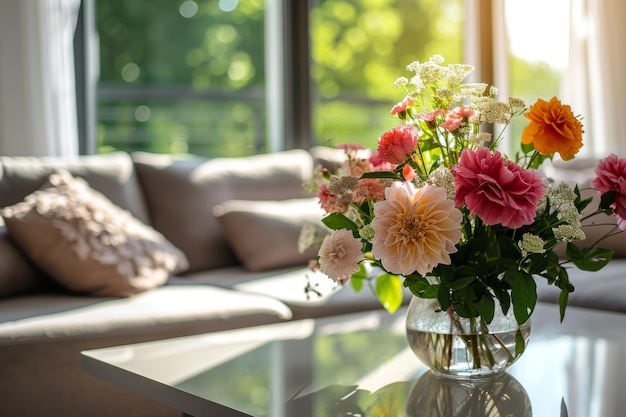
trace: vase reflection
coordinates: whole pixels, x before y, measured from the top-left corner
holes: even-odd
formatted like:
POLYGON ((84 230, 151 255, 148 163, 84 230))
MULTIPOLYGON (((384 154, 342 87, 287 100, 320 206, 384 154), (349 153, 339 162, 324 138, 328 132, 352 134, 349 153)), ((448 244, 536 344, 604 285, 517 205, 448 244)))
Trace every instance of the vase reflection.
POLYGON ((415 380, 395 382, 388 384, 373 392, 353 386, 333 385, 290 401, 287 405, 287 415, 322 417, 366 416, 395 417, 532 417, 531 402, 523 386, 514 378, 506 372, 483 378, 456 378, 428 371, 415 380))
POLYGON ((524 388, 517 380, 507 373, 503 373, 483 378, 461 379, 443 375, 428 371, 415 382, 408 396, 406 404, 406 417, 451 417, 455 416, 474 417, 497 417, 501 416, 514 417, 527 417, 532 415, 531 402, 524 388))

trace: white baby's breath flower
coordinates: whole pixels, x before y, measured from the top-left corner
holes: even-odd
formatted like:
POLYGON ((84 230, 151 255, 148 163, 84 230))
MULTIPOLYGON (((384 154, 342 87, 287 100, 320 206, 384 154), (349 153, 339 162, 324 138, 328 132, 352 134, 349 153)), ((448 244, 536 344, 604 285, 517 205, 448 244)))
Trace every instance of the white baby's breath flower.
POLYGON ((446 189, 447 199, 454 199, 456 190, 456 185, 453 174, 450 169, 444 166, 440 166, 431 172, 428 179, 428 183, 432 184, 440 188, 446 189))
POLYGON ((552 181, 551 181, 546 188, 546 197, 550 203, 554 207, 558 207, 564 205, 572 205, 576 198, 573 188, 567 183, 563 182, 556 184, 552 181))
POLYGON ((564 224, 552 229, 556 239, 562 242, 569 242, 573 241, 584 240, 586 236, 580 225, 564 224))
POLYGON ((582 216, 575 207, 571 207, 565 210, 559 211, 557 217, 571 225, 576 226, 581 226, 581 220, 582 216))
POLYGON ((314 224, 308 223, 304 223, 301 229, 297 244, 298 252, 302 254, 310 247, 314 244, 316 235, 316 228, 314 224))
POLYGON ((371 241, 374 237, 375 233, 373 228, 369 225, 370 224, 366 225, 360 229, 359 230, 359 234, 362 239, 366 240, 371 242, 371 241))
POLYGON ((525 109, 526 107, 524 100, 517 98, 509 98, 510 113, 514 114, 525 109))
POLYGON ((482 145, 491 141, 492 137, 491 133, 485 132, 477 132, 479 133, 469 135, 469 142, 476 146, 482 146, 482 145))
POLYGON ((505 124, 509 122, 510 116, 508 103, 504 103, 496 100, 485 100, 479 104, 480 118, 481 122, 486 123, 505 124))
POLYGON ((393 85, 394 88, 397 88, 405 86, 409 83, 409 80, 405 77, 400 77, 396 79, 393 85))
POLYGON ((467 76, 473 72, 474 68, 473 66, 464 64, 452 64, 448 66, 448 71, 446 75, 446 82, 452 87, 456 87, 462 83, 467 76))
POLYGON ((483 97, 488 88, 488 84, 484 83, 466 83, 468 84, 463 84, 459 86, 460 93, 465 97, 471 98, 469 99, 475 102, 479 98, 483 97))
POLYGON ((525 257, 530 253, 536 253, 540 254, 545 252, 544 246, 545 244, 544 240, 537 236, 530 233, 524 233, 521 240, 518 243, 518 245, 522 251, 523 258, 525 257))

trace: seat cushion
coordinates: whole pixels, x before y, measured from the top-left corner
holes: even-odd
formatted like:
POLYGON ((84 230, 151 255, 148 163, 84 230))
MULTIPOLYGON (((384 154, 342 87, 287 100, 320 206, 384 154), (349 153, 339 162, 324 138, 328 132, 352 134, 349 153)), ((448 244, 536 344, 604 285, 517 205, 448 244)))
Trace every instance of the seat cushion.
POLYGON ((154 335, 175 329, 187 330, 195 326, 206 331, 279 321, 291 318, 291 312, 285 304, 273 298, 261 295, 248 294, 206 285, 188 285, 184 286, 164 286, 126 298, 118 299, 61 294, 29 295, 0 301, 0 345, 40 341, 51 342, 56 339, 63 340, 93 338, 110 338, 126 335, 154 335))
POLYGON ((136 168, 148 204, 153 226, 186 254, 190 264, 189 271, 197 271, 235 265, 239 263, 213 213, 213 207, 228 200, 240 199, 247 200, 279 200, 303 197, 303 183, 311 177, 313 168, 312 156, 304 150, 291 150, 277 153, 255 155, 250 157, 206 159, 202 158, 177 158, 172 156, 143 153, 132 153, 136 168))

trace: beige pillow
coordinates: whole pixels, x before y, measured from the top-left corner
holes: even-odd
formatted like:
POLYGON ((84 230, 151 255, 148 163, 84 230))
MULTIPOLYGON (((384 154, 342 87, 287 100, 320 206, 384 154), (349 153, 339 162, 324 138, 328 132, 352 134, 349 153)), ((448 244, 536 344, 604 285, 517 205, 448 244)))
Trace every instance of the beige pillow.
POLYGON ((231 200, 214 207, 213 213, 217 218, 228 241, 240 261, 246 269, 256 271, 295 266, 307 266, 309 260, 315 257, 319 248, 319 243, 310 247, 301 254, 298 249, 298 242, 302 228, 306 224, 313 225, 318 236, 324 236, 328 231, 321 221, 324 212, 319 205, 317 198, 300 198, 280 201, 263 201, 231 200))
POLYGON ((137 175, 140 181, 150 213, 151 224, 169 240, 186 254, 190 265, 189 271, 199 271, 237 265, 238 261, 212 212, 212 207, 230 200, 281 200, 305 197, 302 185, 311 177, 313 170, 313 159, 307 151, 295 149, 286 151, 241 157, 211 159, 196 157, 186 159, 171 155, 159 155, 140 152, 133 153, 137 175))
POLYGON ((183 253, 152 228, 146 225, 93 189, 82 179, 75 178, 67 172, 60 172, 49 176, 50 185, 29 195, 21 202, 0 211, 10 235, 34 263, 65 287, 74 292, 103 296, 128 296, 163 284, 172 272, 179 272, 187 268, 187 261, 183 253))

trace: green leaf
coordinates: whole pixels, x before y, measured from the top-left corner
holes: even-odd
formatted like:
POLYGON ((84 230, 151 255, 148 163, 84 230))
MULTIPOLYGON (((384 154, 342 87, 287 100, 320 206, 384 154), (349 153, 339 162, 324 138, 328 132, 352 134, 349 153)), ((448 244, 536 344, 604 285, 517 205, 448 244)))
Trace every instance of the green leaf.
POLYGON ((362 288, 365 281, 367 277, 367 273, 363 264, 359 264, 359 271, 353 274, 350 280, 351 284, 352 287, 355 292, 359 292, 362 288))
POLYGON ((516 357, 525 351, 526 343, 522 334, 521 330, 518 327, 518 329, 515 336, 515 355, 516 357))
POLYGON ((471 287, 465 287, 462 289, 452 292, 452 303, 454 310, 459 316, 467 318, 477 317, 479 314, 479 301, 473 288, 471 287))
POLYGON ((566 258, 573 263, 581 270, 594 272, 600 270, 610 262, 615 251, 597 247, 580 248, 570 242, 568 242, 566 250, 566 258))
POLYGON ((561 289, 559 296, 560 318, 561 323, 564 320, 566 308, 568 303, 569 294, 570 292, 566 289, 561 289))
POLYGON ((505 288, 502 288, 494 286, 492 288, 500 304, 500 307, 504 314, 508 314, 509 308, 510 308, 511 300, 509 293, 505 288))
POLYGON ((382 305, 388 312, 393 313, 401 306, 403 298, 402 284, 402 280, 399 276, 386 273, 379 276, 376 280, 375 292, 382 305))
POLYGON ((575 192, 576 197, 574 201, 574 205, 580 214, 592 201, 594 197, 589 197, 583 200, 582 200, 580 192, 578 185, 576 185, 574 189, 574 194, 575 192))
POLYGON ((404 284, 405 287, 409 288, 414 295, 421 298, 436 298, 439 285, 434 284, 430 284, 426 278, 418 275, 409 275, 405 277, 404 284))
POLYGON ((329 228, 335 230, 347 229, 353 231, 357 231, 358 227, 353 221, 347 218, 344 214, 338 213, 331 213, 323 217, 321 221, 329 228))
POLYGON ((518 246, 513 239, 507 236, 499 236, 498 241, 500 248, 500 252, 502 257, 515 260, 521 258, 521 252, 518 246))
POLYGON ((438 286, 437 293, 437 299, 439 302, 441 309, 445 311, 446 310, 452 305, 452 302, 449 288, 441 284, 438 286))
POLYGON ((396 173, 389 171, 374 171, 372 172, 367 172, 362 174, 360 178, 360 179, 373 178, 381 178, 383 179, 388 178, 397 180, 401 180, 403 179, 396 174, 396 173))
POLYGON ((494 317, 495 309, 495 303, 493 298, 488 294, 483 294, 480 301, 479 306, 479 311, 482 318, 487 324, 491 323, 494 317))
POLYGON ((600 200, 599 208, 603 211, 608 214, 610 214, 613 212, 613 208, 611 207, 614 203, 616 199, 617 194, 617 190, 611 190, 602 194, 600 200))
POLYGON ((534 309, 537 301, 537 294, 536 283, 532 275, 524 271, 507 271, 504 278, 511 286, 511 300, 515 317, 520 325, 524 323, 528 320, 534 309))
POLYGON ((451 282, 447 281, 446 281, 449 286, 450 289, 454 291, 455 290, 459 290, 469 285, 477 279, 478 278, 474 275, 475 276, 470 276, 457 279, 451 282))

